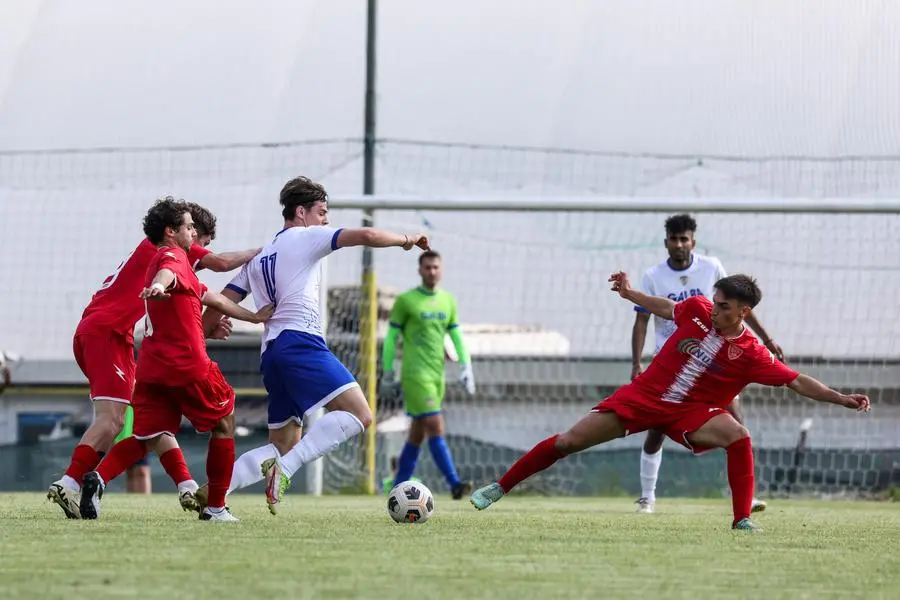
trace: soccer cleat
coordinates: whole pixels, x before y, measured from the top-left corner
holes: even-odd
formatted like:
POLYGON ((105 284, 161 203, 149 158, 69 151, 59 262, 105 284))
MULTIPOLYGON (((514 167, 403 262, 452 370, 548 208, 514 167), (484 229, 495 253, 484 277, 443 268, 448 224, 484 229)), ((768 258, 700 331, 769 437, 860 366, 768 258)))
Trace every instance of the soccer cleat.
POLYGON ((86 474, 83 478, 79 508, 80 515, 82 519, 97 519, 101 508, 101 501, 105 487, 99 475, 95 470, 86 474))
POLYGON ((754 498, 751 505, 751 513, 756 513, 765 511, 767 507, 767 502, 754 498))
POLYGON ((199 487, 194 494, 195 500, 198 506, 198 511, 202 513, 208 504, 208 498, 209 492, 208 483, 199 487))
POLYGON ((465 495, 471 492, 473 487, 471 482, 467 481, 465 482, 461 482, 455 485, 451 491, 453 500, 459 500, 465 495))
POLYGON ((219 511, 212 511, 207 507, 200 513, 199 520, 207 521, 230 522, 239 522, 239 519, 231 514, 227 507, 219 511))
POLYGON ((179 503, 184 511, 192 511, 200 513, 203 509, 197 500, 195 491, 188 489, 186 490, 179 491, 179 503))
POLYGON ((79 504, 80 496, 80 492, 66 485, 62 479, 51 484, 48 490, 47 495, 47 499, 57 504, 61 508, 68 519, 81 519, 79 504))
POLYGON ((646 497, 642 497, 636 501, 637 506, 636 512, 640 514, 653 514, 655 507, 655 502, 646 497))
POLYGON ((280 461, 276 458, 271 458, 264 461, 261 466, 261 471, 265 479, 265 491, 267 503, 270 513, 274 515, 277 514, 277 506, 280 502, 283 495, 290 485, 290 479, 283 473, 280 461))
POLYGON ((739 521, 733 524, 732 529, 737 530, 741 530, 755 532, 761 532, 762 528, 758 526, 749 518, 744 518, 739 521))
POLYGON ((472 495, 470 501, 473 506, 478 510, 484 510, 492 504, 500 500, 505 494, 501 486, 497 483, 492 483, 487 486, 477 489, 472 495))

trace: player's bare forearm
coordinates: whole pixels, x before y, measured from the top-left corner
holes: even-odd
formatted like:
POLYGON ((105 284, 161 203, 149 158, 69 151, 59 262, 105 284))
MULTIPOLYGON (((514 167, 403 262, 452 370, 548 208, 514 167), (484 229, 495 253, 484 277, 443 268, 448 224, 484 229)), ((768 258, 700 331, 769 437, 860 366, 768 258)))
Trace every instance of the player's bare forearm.
MULTIPOLYGON (((221 311, 211 306, 207 305, 207 307, 203 314, 202 321, 203 329, 205 337, 210 337, 220 321, 223 315, 221 311)), ((219 294, 228 300, 236 304, 240 303, 244 298, 235 291, 229 288, 222 290, 219 294)))
POLYGON ((669 320, 674 320, 674 308, 676 303, 668 298, 657 296, 650 296, 634 289, 628 289, 623 295, 624 298, 644 308, 654 315, 669 320))
POLYGON ((867 411, 869 406, 869 399, 863 395, 857 394, 852 394, 846 395, 830 388, 816 379, 804 374, 800 374, 787 386, 792 390, 801 395, 820 402, 836 404, 844 407, 867 411))
POLYGON ((752 310, 745 320, 747 324, 757 335, 768 349, 781 361, 785 361, 783 350, 765 329, 760 322, 752 310))
POLYGON ((635 316, 635 320, 632 331, 632 338, 631 342, 632 348, 632 362, 633 366, 637 366, 641 364, 650 314, 638 311, 635 316))
POLYGON ((365 227, 365 228, 344 229, 339 232, 336 244, 339 247, 364 246, 376 248, 393 247, 401 247, 408 250, 415 245, 426 251, 429 247, 427 237, 420 234, 407 235, 374 228, 365 227))
POLYGON ((176 281, 176 276, 174 272, 164 267, 157 272, 149 287, 152 287, 157 284, 161 285, 165 291, 167 289, 176 281))
POLYGON ((256 313, 250 311, 238 305, 219 293, 215 292, 207 292, 202 299, 203 304, 214 309, 227 316, 240 320, 253 323, 258 323, 265 322, 272 313, 272 311, 265 308, 256 313))
POLYGON ((228 272, 242 266, 248 262, 261 251, 261 248, 248 249, 248 250, 206 254, 200 261, 199 266, 215 272, 228 272))

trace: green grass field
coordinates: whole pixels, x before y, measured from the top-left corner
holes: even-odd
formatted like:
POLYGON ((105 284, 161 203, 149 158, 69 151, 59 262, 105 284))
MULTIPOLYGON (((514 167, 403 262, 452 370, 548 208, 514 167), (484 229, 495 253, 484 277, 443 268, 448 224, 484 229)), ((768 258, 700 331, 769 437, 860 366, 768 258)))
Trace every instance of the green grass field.
POLYGON ((423 525, 396 525, 387 516, 383 498, 288 496, 278 517, 268 515, 261 495, 238 495, 229 500, 241 524, 201 522, 179 509, 174 493, 140 497, 109 493, 99 522, 66 521, 57 507, 38 494, 0 494, 0 598, 241 598, 477 598, 708 599, 900 598, 900 505, 894 503, 774 501, 758 520, 767 530, 758 534, 729 531, 729 502, 664 499, 655 515, 635 515, 632 503, 625 499, 512 497, 479 514, 468 503, 437 497, 434 517, 423 525))

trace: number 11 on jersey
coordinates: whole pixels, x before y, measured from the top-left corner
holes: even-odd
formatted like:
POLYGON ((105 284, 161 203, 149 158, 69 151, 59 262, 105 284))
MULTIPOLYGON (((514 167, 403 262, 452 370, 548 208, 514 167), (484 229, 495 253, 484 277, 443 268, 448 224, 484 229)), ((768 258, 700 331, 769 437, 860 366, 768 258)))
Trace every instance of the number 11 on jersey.
POLYGON ((277 253, 272 253, 272 254, 264 256, 260 259, 260 264, 262 273, 267 295, 269 296, 269 301, 273 304, 277 303, 276 302, 275 270, 277 253))

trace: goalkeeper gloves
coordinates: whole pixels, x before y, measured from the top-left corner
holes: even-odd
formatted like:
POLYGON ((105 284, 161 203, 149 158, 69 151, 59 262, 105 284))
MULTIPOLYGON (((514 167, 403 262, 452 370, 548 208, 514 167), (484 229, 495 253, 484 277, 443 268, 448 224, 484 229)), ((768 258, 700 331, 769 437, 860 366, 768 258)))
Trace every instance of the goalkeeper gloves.
POLYGON ((395 373, 391 371, 383 373, 379 389, 379 396, 386 401, 392 401, 399 397, 401 383, 396 378, 395 373))
POLYGON ((460 364, 460 373, 459 378, 460 382, 465 388, 470 395, 474 395, 476 388, 474 374, 471 364, 460 364))

